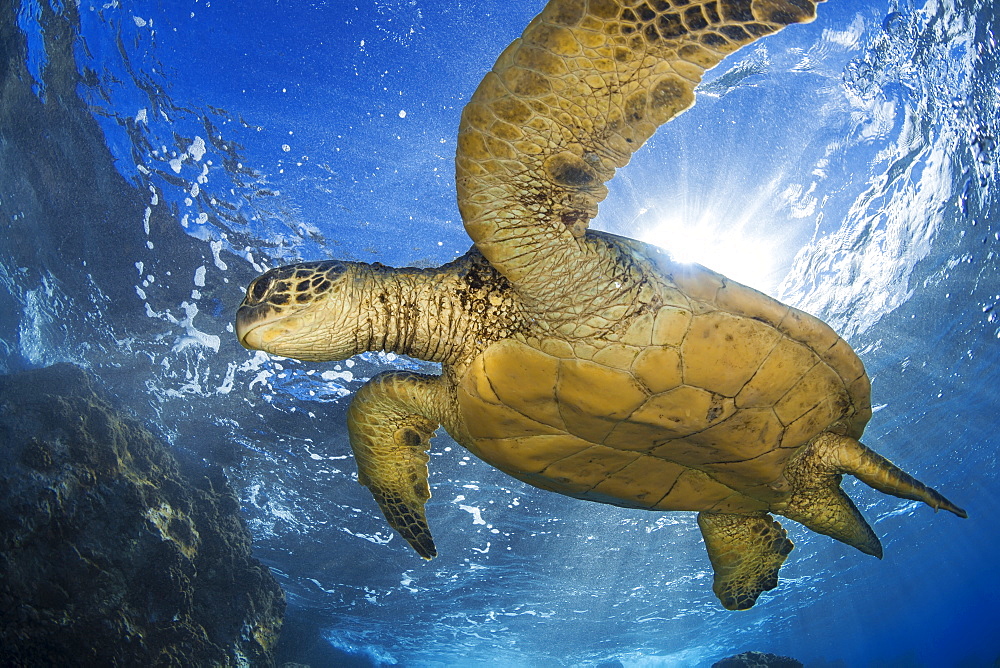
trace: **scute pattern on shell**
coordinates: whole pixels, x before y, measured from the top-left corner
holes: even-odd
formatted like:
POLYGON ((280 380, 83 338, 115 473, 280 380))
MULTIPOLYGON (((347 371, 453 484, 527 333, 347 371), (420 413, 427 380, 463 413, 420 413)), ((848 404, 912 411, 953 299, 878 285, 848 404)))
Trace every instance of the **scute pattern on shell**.
POLYGON ((639 242, 621 241, 659 282, 662 305, 623 323, 619 331, 605 338, 574 341, 525 337, 502 340, 489 347, 470 367, 459 387, 459 399, 475 453, 511 474, 544 487, 575 496, 632 506, 682 510, 756 509, 756 500, 769 500, 786 491, 781 478, 784 463, 794 450, 824 430, 859 434, 870 414, 867 376, 853 352, 821 321, 701 267, 676 265, 639 242))

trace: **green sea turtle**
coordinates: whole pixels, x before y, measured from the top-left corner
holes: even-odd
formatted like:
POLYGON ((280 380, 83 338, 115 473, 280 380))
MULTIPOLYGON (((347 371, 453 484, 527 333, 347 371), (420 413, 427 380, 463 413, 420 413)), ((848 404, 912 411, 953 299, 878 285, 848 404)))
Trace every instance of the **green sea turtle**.
POLYGON ((440 425, 474 455, 525 483, 573 497, 634 508, 696 511, 715 574, 714 589, 725 608, 746 609, 777 583, 777 573, 793 545, 770 513, 777 513, 878 557, 880 541, 838 484, 848 473, 881 491, 965 516, 965 512, 857 441, 871 415, 868 379, 862 364, 846 342, 823 322, 700 266, 676 264, 654 246, 587 229, 611 177, 659 126, 691 105, 703 72, 746 43, 814 16, 815 3, 807 0, 551 0, 485 77, 462 113, 456 160, 458 205, 474 247, 459 260, 432 270, 335 261, 303 263, 271 270, 253 281, 237 314, 237 336, 245 347, 309 361, 341 360, 364 351, 391 351, 442 364, 440 377, 395 370, 374 377, 358 391, 349 408, 348 429, 361 483, 369 488, 388 521, 424 559, 437 554, 426 521, 429 440, 440 425))

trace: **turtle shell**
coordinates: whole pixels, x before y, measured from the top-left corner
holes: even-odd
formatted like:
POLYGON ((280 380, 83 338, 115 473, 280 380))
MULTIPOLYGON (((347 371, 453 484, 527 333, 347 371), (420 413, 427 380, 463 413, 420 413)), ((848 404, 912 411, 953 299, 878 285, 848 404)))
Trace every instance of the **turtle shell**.
POLYGON ((487 347, 466 369, 458 385, 458 401, 471 451, 485 461, 530 484, 571 496, 620 505, 665 510, 702 510, 741 512, 763 509, 788 493, 782 473, 790 454, 824 430, 859 438, 870 416, 870 385, 864 367, 849 345, 822 321, 700 266, 675 264, 653 246, 618 238, 616 243, 642 265, 657 295, 610 333, 574 341, 526 336, 501 340, 487 347))

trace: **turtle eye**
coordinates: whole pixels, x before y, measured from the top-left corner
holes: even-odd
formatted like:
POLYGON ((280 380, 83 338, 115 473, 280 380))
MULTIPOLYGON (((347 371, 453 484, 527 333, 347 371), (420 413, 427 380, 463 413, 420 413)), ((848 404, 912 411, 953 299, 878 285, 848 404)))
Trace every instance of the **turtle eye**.
POLYGON ((260 302, 263 298, 271 282, 270 277, 266 277, 262 276, 250 284, 247 293, 248 300, 255 302, 260 302))

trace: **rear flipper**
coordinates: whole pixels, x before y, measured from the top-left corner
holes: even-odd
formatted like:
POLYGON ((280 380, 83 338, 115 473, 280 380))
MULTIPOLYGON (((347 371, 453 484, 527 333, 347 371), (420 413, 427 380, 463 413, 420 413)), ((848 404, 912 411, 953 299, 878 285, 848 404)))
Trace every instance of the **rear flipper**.
POLYGON ((768 513, 738 514, 702 512, 697 517, 714 571, 713 590, 725 608, 732 610, 744 610, 752 607, 761 593, 775 588, 778 583, 778 571, 793 547, 783 528, 768 513))
POLYGON ((789 459, 784 473, 793 490, 786 503, 773 505, 771 510, 800 523, 814 531, 827 535, 853 546, 865 553, 882 558, 882 548, 878 539, 854 504, 840 488, 842 474, 850 474, 874 488, 889 495, 925 502, 936 510, 945 509, 961 517, 968 517, 965 511, 949 501, 935 490, 923 484, 853 438, 826 432, 817 436, 789 459))
POLYGON ((425 559, 436 557, 436 550, 427 523, 424 506, 430 495, 427 469, 429 440, 439 424, 426 416, 434 413, 434 400, 438 377, 396 371, 378 375, 359 390, 352 402, 348 414, 349 437, 357 464, 359 482, 368 487, 390 525, 425 559))

